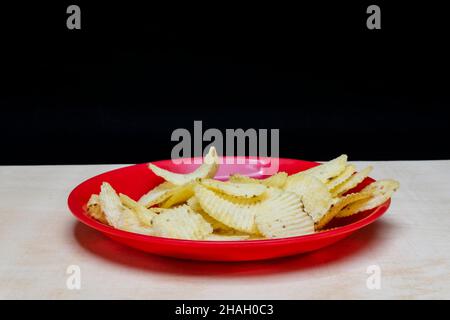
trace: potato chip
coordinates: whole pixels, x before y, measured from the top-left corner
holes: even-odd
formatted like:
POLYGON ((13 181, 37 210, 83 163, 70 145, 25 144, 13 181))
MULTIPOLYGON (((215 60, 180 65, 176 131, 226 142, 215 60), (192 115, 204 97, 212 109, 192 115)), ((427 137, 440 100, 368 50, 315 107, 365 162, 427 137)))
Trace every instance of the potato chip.
POLYGON ((157 215, 157 211, 156 213, 152 208, 149 208, 149 209, 142 205, 137 202, 126 195, 119 193, 119 197, 123 205, 134 211, 134 212, 142 225, 151 227, 153 218, 157 215))
POLYGON ((99 197, 97 194, 92 194, 87 204, 87 211, 89 216, 97 220, 102 223, 107 224, 108 224, 107 220, 104 213, 101 208, 99 197))
POLYGON ((331 190, 342 183, 350 178, 356 171, 355 167, 352 165, 347 165, 344 170, 343 172, 342 172, 337 176, 328 181, 326 184, 329 190, 331 190))
POLYGON ((202 216, 207 222, 211 224, 211 225, 215 231, 227 231, 232 230, 232 229, 219 221, 215 219, 205 212, 200 205, 200 204, 195 196, 193 196, 187 200, 187 205, 194 211, 202 215, 202 216))
POLYGON ((238 174, 234 174, 230 176, 229 180, 230 182, 239 183, 256 183, 271 187, 282 188, 285 184, 288 176, 286 172, 279 172, 267 178, 262 179, 258 179, 245 176, 238 174))
POLYGON ((267 189, 265 185, 254 183, 242 183, 224 182, 216 180, 210 179, 202 179, 201 184, 209 189, 222 193, 236 197, 251 198, 257 197, 263 194, 267 189))
POLYGON ((369 198, 371 196, 370 193, 366 193, 360 192, 362 193, 355 193, 344 196, 336 199, 336 200, 326 214, 321 218, 319 222, 315 224, 316 231, 322 229, 346 206, 352 203, 356 202, 360 200, 369 198))
POLYGON ((253 233, 257 232, 255 221, 256 205, 244 205, 236 203, 226 199, 219 194, 212 191, 201 185, 196 185, 195 190, 195 195, 204 211, 217 220, 230 227, 243 232, 249 233, 253 233))
POLYGON ((272 189, 268 198, 261 205, 256 216, 255 221, 258 229, 261 234, 268 238, 278 238, 296 236, 313 233, 314 231, 314 223, 312 219, 303 209, 302 203, 299 196, 291 192, 272 189))
POLYGON ((294 178, 299 175, 310 175, 315 177, 324 183, 328 182, 328 181, 337 176, 344 171, 347 163, 347 155, 344 154, 330 161, 324 163, 315 167, 309 169, 295 174, 288 177, 288 180, 294 178))
POLYGON ((163 237, 192 240, 202 240, 213 232, 211 225, 204 220, 200 214, 198 214, 191 210, 189 206, 184 205, 182 206, 165 210, 153 219, 153 226, 155 235, 163 237))
POLYGON ((109 224, 114 227, 120 229, 132 232, 146 234, 152 234, 152 228, 142 225, 137 217, 132 210, 124 206, 121 201, 119 197, 115 191, 109 183, 103 182, 99 196, 99 201, 102 209, 109 224))
POLYGON ((372 170, 372 166, 368 166, 359 172, 353 174, 350 178, 338 185, 330 191, 334 197, 337 196, 341 195, 350 190, 354 188, 359 184, 369 175, 372 170))
POLYGON ((211 147, 207 155, 205 156, 204 161, 196 170, 190 173, 186 174, 174 173, 164 169, 158 167, 150 163, 149 167, 156 175, 161 177, 167 181, 172 183, 175 185, 183 185, 201 178, 213 178, 218 170, 219 164, 219 158, 215 148, 211 147))
POLYGON ((310 175, 297 175, 295 176, 290 176, 285 186, 284 190, 293 192, 299 196, 304 205, 304 209, 313 219, 315 223, 319 222, 329 209, 333 202, 331 195, 326 185, 317 178, 310 175))
POLYGON ((399 187, 399 183, 394 180, 379 180, 370 184, 363 189, 360 193, 369 193, 370 197, 367 199, 360 200, 349 205, 344 208, 340 211, 336 217, 340 218, 350 216, 357 213, 367 210, 372 209, 386 202, 399 187))
POLYGON ((165 208, 169 208, 178 204, 184 203, 185 202, 194 195, 194 182, 192 182, 181 186, 177 186, 172 192, 172 195, 166 200, 162 203, 161 202, 160 207, 165 208))
POLYGON ((176 189, 178 187, 173 184, 169 182, 163 182, 157 186, 141 197, 138 201, 141 204, 148 208, 149 207, 156 205, 164 201, 170 197, 176 189))

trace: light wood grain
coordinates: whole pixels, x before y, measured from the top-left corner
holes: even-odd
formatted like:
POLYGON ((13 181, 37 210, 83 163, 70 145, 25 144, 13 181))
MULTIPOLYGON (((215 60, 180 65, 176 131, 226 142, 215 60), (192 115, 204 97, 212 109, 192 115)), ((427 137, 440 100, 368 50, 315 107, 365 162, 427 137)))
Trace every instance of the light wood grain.
MULTIPOLYGON (((396 298, 405 299, 450 298, 450 161, 400 161, 396 162, 371 162, 375 168, 372 176, 376 178, 393 178, 400 181, 401 188, 394 198, 389 212, 378 221, 337 244, 310 254, 262 262, 240 263, 212 263, 184 261, 149 255, 117 244, 76 221, 67 209, 66 200, 71 189, 86 178, 120 166, 48 166, 0 167, 0 298, 5 299, 123 299, 341 299, 361 299, 396 298), (366 268, 371 265, 378 265, 382 271, 381 290, 371 290, 366 287, 366 268), (67 290, 66 284, 68 265, 78 265, 81 269, 81 290, 67 290)), ((360 169, 368 163, 355 162, 360 169)))

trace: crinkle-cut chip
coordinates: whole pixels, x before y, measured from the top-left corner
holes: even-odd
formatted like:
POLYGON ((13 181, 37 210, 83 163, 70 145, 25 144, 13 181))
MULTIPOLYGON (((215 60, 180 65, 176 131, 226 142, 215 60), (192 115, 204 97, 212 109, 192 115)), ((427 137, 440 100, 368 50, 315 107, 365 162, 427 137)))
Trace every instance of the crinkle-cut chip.
POLYGON ((103 211, 102 211, 99 199, 99 196, 96 194, 92 194, 87 204, 87 212, 89 216, 100 222, 104 224, 108 224, 108 222, 103 211))
POLYGON ((366 199, 357 201, 347 206, 340 211, 336 217, 340 218, 350 216, 357 213, 367 210, 372 209, 386 202, 399 187, 399 183, 394 180, 379 180, 370 184, 363 189, 362 189, 360 193, 369 193, 370 197, 366 199))
POLYGON ((135 213, 141 224, 151 227, 152 225, 152 220, 156 217, 157 213, 154 209, 150 208, 147 208, 136 201, 127 196, 127 195, 120 193, 119 196, 122 203, 122 204, 130 209, 135 213))
POLYGON ((262 204, 259 209, 255 219, 258 230, 263 235, 268 238, 280 238, 304 235, 309 234, 314 232, 314 223, 312 219, 303 209, 302 203, 299 196, 292 192, 277 190, 271 190, 269 196, 262 204))
POLYGON ((295 174, 288 177, 288 181, 296 176, 301 175, 311 175, 315 177, 324 183, 328 182, 331 179, 339 175, 345 169, 347 162, 347 155, 344 154, 334 159, 317 166, 301 172, 295 174))
POLYGON ((356 173, 351 176, 345 181, 338 185, 334 188, 331 190, 332 196, 336 197, 341 195, 350 190, 354 188, 359 184, 369 175, 373 168, 372 166, 368 166, 359 172, 356 173))
POLYGON ((211 225, 203 219, 201 215, 191 210, 189 206, 185 205, 174 208, 165 210, 153 219, 153 226, 155 235, 163 237, 192 240, 202 240, 213 232, 211 225))
POLYGON ((250 236, 248 235, 226 235, 216 234, 213 234, 206 236, 204 240, 213 241, 235 241, 248 240, 250 236))
POLYGON ((258 179, 245 176, 238 174, 234 174, 230 176, 229 180, 230 182, 239 183, 256 183, 264 185, 270 187, 281 188, 285 185, 288 175, 286 172, 279 172, 269 177, 262 179, 258 179))
POLYGON ((310 175, 298 175, 288 180, 285 186, 285 191, 290 191, 300 196, 304 206, 304 210, 312 217, 316 224, 326 213, 332 204, 333 200, 327 186, 318 179, 310 175))
POLYGON ((192 210, 197 212, 203 210, 200 205, 199 201, 198 200, 195 196, 190 197, 186 202, 187 205, 191 207, 192 210))
POLYGON ((346 206, 352 203, 356 202, 360 200, 369 198, 371 196, 370 193, 359 192, 359 193, 348 194, 348 195, 336 199, 337 201, 333 204, 326 214, 321 218, 319 222, 315 224, 315 229, 320 230, 324 228, 333 218, 337 216, 342 209, 346 206))
POLYGON ((355 167, 352 165, 347 165, 344 170, 343 172, 342 172, 337 176, 328 181, 326 184, 329 190, 331 190, 342 183, 350 178, 356 171, 355 167))
POLYGON ((267 187, 261 184, 253 183, 240 183, 226 182, 210 179, 201 179, 201 184, 209 189, 232 196, 236 197, 251 198, 257 197, 261 195, 266 191, 267 187))
POLYGON ((138 202, 146 207, 150 207, 154 205, 156 205, 164 201, 170 197, 176 189, 178 187, 167 181, 160 184, 141 197, 138 201, 138 202))
POLYGON ((120 198, 112 187, 109 183, 103 182, 101 186, 101 190, 99 196, 99 202, 109 224, 115 228, 137 233, 148 234, 152 234, 152 228, 142 225, 137 217, 132 210, 124 206, 121 201, 120 198))
POLYGON ((194 182, 192 182, 184 185, 178 186, 175 188, 169 198, 160 204, 160 207, 165 208, 169 208, 174 206, 185 202, 194 195, 194 182))
POLYGON ((194 211, 202 215, 203 218, 212 226, 215 231, 225 231, 232 230, 232 229, 219 221, 215 219, 205 212, 201 207, 199 202, 195 196, 193 196, 187 200, 186 204, 194 211))
POLYGON ((256 233, 257 231, 255 223, 255 216, 258 205, 242 205, 231 201, 212 191, 201 185, 196 185, 195 190, 195 195, 204 211, 217 220, 230 227, 243 232, 250 233, 256 233))
POLYGON ((156 175, 161 177, 167 181, 172 183, 175 185, 183 185, 198 179, 207 178, 213 178, 215 175, 219 167, 219 158, 215 148, 211 147, 208 153, 204 158, 204 162, 194 171, 190 173, 186 174, 174 173, 164 169, 158 167, 150 163, 149 167, 156 175))

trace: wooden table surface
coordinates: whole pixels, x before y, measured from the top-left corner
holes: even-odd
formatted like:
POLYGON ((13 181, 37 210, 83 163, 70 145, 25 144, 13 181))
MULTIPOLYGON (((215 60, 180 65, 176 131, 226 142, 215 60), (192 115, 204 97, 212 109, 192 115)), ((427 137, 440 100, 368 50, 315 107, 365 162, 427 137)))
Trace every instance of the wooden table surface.
MULTIPOLYGON (((308 254, 262 262, 226 263, 192 262, 154 256, 122 246, 78 222, 68 211, 66 200, 71 189, 86 178, 120 166, 115 165, 61 166, 0 166, 0 299, 234 299, 401 299, 450 298, 450 161, 399 161, 395 162, 369 162, 375 166, 373 178, 393 178, 401 182, 401 188, 394 198, 390 209, 381 219, 344 240, 324 249, 308 254), (81 274, 79 291, 67 289, 67 268, 72 265, 79 266, 81 274), (380 289, 368 286, 368 268, 380 269, 380 289)), ((368 163, 354 162, 359 169, 368 163)))

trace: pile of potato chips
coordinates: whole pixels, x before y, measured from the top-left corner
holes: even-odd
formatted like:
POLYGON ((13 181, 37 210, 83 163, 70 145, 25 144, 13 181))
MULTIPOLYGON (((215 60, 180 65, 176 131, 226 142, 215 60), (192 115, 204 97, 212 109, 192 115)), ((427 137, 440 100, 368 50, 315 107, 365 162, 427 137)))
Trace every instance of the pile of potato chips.
POLYGON ((219 167, 219 158, 216 151, 212 146, 204 159, 204 163, 193 172, 188 174, 173 173, 149 163, 149 169, 166 181, 151 190, 137 201, 123 194, 118 194, 107 181, 102 184, 100 193, 92 195, 87 205, 88 214, 95 219, 118 229, 148 235, 171 238, 195 240, 249 240, 290 237, 310 234, 324 229, 331 220, 349 216, 379 206, 389 199, 399 187, 399 183, 393 180, 381 180, 371 183, 359 192, 352 193, 348 192, 362 182, 371 171, 371 166, 356 173, 355 167, 347 163, 347 156, 343 155, 313 168, 291 175, 284 172, 279 172, 265 179, 257 179, 235 174, 225 182, 213 179, 219 167))

